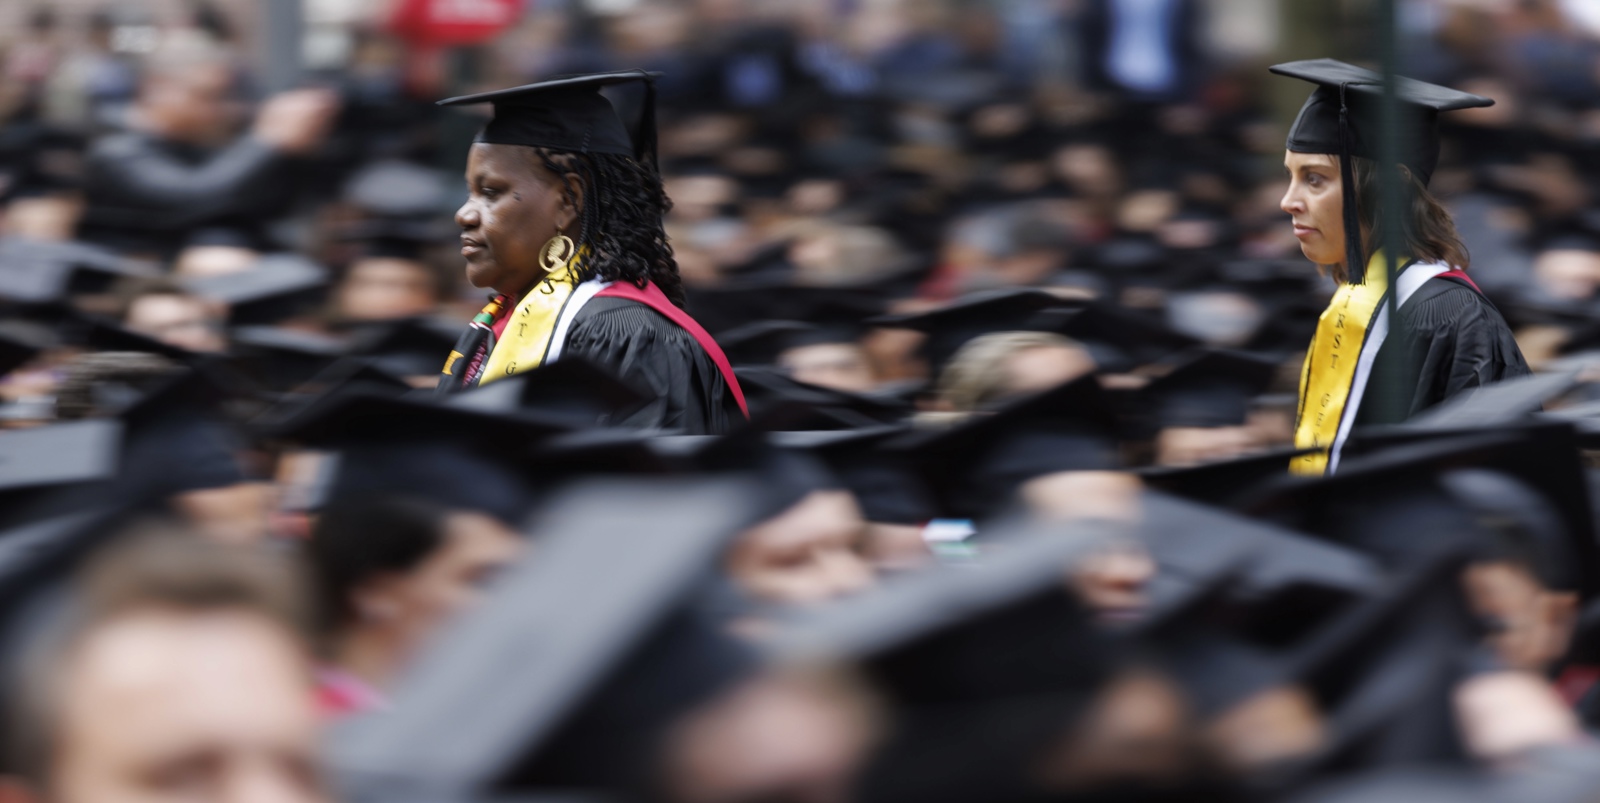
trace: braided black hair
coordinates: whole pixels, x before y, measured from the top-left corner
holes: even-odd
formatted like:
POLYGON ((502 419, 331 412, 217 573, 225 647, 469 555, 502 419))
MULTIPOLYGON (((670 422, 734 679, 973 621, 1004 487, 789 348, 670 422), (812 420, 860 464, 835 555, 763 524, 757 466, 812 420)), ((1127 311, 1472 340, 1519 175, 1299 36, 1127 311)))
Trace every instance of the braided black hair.
POLYGON ((543 166, 561 180, 568 203, 576 202, 568 176, 578 176, 584 189, 575 242, 579 248, 587 248, 589 255, 576 270, 573 281, 580 283, 596 277, 606 281, 627 281, 641 288, 651 281, 678 307, 684 307, 685 297, 677 266, 664 230, 663 217, 672 207, 656 170, 624 155, 554 153, 538 148, 543 166))

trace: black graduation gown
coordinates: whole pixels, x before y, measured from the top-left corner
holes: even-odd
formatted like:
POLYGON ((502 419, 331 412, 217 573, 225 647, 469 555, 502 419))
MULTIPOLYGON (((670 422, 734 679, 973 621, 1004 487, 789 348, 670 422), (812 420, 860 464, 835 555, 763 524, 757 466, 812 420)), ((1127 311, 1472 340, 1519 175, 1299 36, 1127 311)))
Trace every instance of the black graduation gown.
POLYGON ((1426 281, 1398 311, 1399 324, 1380 348, 1355 422, 1359 425, 1399 423, 1467 389, 1532 373, 1503 318, 1485 297, 1458 280, 1437 277, 1426 281))
POLYGON ((563 348, 563 357, 582 358, 613 373, 652 399, 642 409, 616 424, 628 427, 672 429, 695 435, 724 433, 743 417, 727 384, 714 361, 690 333, 646 305, 624 298, 597 297, 587 302, 575 316, 563 348))

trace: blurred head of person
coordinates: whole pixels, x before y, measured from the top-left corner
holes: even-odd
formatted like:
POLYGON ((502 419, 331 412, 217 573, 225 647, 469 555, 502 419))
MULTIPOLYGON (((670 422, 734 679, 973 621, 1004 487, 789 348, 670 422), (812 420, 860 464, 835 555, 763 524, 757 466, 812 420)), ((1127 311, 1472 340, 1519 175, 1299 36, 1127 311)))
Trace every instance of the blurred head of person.
POLYGON ((799 227, 788 249, 788 258, 796 270, 796 282, 806 284, 834 284, 865 280, 882 275, 902 264, 903 252, 890 234, 880 229, 868 226, 854 226, 817 222, 812 222, 799 227))
POLYGON ((269 552, 217 544, 174 532, 144 533, 92 560, 60 614, 29 645, 9 725, 13 780, 2 787, 11 801, 111 801, 276 800, 285 803, 314 803, 330 799, 322 783, 317 747, 318 721, 311 697, 311 661, 304 638, 304 596, 296 575, 269 552))
POLYGON ((360 257, 350 264, 336 290, 336 308, 339 319, 351 321, 381 321, 416 317, 432 314, 447 297, 448 281, 432 266, 418 259, 395 254, 374 253, 360 257))
MULTIPOLYGON (((1342 282, 1348 277, 1340 159, 1335 154, 1311 154, 1286 151, 1284 164, 1291 181, 1279 207, 1292 218, 1293 231, 1306 258, 1330 271, 1335 279, 1342 282)), ((1400 231, 1396 233, 1403 255, 1422 262, 1447 264, 1460 269, 1470 268, 1470 258, 1448 211, 1403 164, 1396 168, 1404 193, 1411 199, 1407 211, 1398 217, 1400 231)), ((1370 259, 1386 236, 1379 225, 1387 216, 1381 213, 1379 198, 1379 172, 1376 161, 1352 156, 1360 236, 1364 254, 1358 255, 1363 263, 1370 259)))
POLYGON ((151 133, 166 141, 199 146, 210 146, 225 142, 236 132, 243 119, 244 107, 238 96, 238 78, 236 66, 225 51, 201 40, 186 39, 167 43, 146 59, 136 107, 140 124, 151 133))
POLYGON ((809 340, 802 338, 780 351, 774 364, 798 381, 851 393, 871 392, 879 383, 870 355, 858 342, 837 334, 821 333, 809 340))
POLYGON ((823 488, 810 491, 776 515, 743 532, 728 551, 725 567, 737 585, 755 600, 782 605, 815 604, 860 591, 874 584, 874 573, 862 553, 869 527, 856 500, 848 490, 823 488))
POLYGON ((469 283, 520 299, 550 272, 542 252, 559 234, 570 238, 582 256, 572 262, 578 283, 596 277, 608 281, 652 282, 678 306, 684 303, 682 284, 663 227, 663 216, 670 205, 655 167, 625 155, 605 153, 575 154, 522 145, 477 142, 470 148, 466 173, 469 195, 456 214, 469 283))
POLYGON ((500 521, 483 513, 455 510, 414 499, 365 495, 335 500, 317 519, 306 551, 320 600, 327 656, 336 666, 382 689, 439 627, 473 604, 496 573, 522 555, 524 539, 500 521))
POLYGON ((944 411, 966 413, 983 410, 1005 401, 1049 389, 1095 371, 1097 367, 1091 355, 1082 345, 1061 335, 1044 332, 1002 332, 980 336, 962 346, 945 368, 938 381, 938 404, 944 411))
POLYGON ((126 329, 169 345, 200 353, 219 353, 226 349, 227 343, 223 334, 225 310, 218 302, 190 294, 178 283, 163 279, 141 280, 126 284, 119 294, 122 324, 126 329))
POLYGON ((1533 266, 1534 281, 1544 294, 1555 299, 1568 300, 1592 299, 1600 288, 1600 243, 1589 237, 1568 237, 1552 240, 1536 255, 1533 266))

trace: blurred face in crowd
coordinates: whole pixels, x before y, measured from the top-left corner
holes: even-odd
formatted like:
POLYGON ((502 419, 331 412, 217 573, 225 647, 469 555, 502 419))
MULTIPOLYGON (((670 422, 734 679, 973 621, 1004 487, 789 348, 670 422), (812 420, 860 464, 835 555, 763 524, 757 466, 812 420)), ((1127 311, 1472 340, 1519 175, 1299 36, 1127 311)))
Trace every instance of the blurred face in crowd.
POLYGON ((183 803, 187 801, 233 801, 237 803, 311 803, 329 799, 321 785, 316 755, 317 717, 311 698, 309 660, 291 634, 259 614, 224 610, 196 614, 153 609, 125 614, 91 631, 70 655, 59 681, 57 748, 49 771, 49 799, 75 803, 183 803))
POLYGON ((1340 170, 1336 157, 1325 154, 1309 154, 1286 152, 1284 164, 1290 179, 1289 187, 1280 202, 1280 208, 1291 216, 1294 234, 1299 241, 1302 252, 1309 260, 1320 265, 1341 265, 1345 259, 1345 234, 1343 220, 1340 170))
POLYGON ((798 672, 777 672, 761 675, 724 694, 677 725, 667 741, 665 783, 671 800, 681 803, 733 803, 756 800, 782 800, 809 803, 843 803, 849 799, 853 781, 877 732, 873 716, 863 697, 835 678, 798 672))
POLYGON ((140 98, 140 111, 159 135, 172 141, 201 145, 217 144, 231 135, 241 118, 242 109, 234 97, 235 79, 232 68, 223 63, 198 63, 179 70, 174 67, 161 70, 149 79, 140 98))
POLYGON ((540 259, 542 248, 559 232, 575 235, 576 210, 581 206, 581 187, 575 178, 565 189, 573 194, 573 204, 566 200, 562 181, 543 165, 536 150, 524 146, 477 143, 470 148, 466 173, 469 196, 454 218, 461 230, 462 256, 467 260, 466 275, 471 284, 519 298, 546 275, 540 259))
POLYGON ((1247 454, 1261 446, 1261 438, 1253 427, 1247 425, 1215 427, 1167 427, 1158 432, 1155 464, 1163 466, 1190 466, 1230 459, 1247 454))
POLYGON ((1033 394, 1059 386, 1096 370, 1096 363, 1085 349, 1066 346, 1041 346, 1017 350, 1004 358, 1005 384, 1002 397, 1019 397, 1033 394))
POLYGON ((1600 253, 1576 248, 1555 248, 1540 252, 1535 259, 1533 268, 1536 281, 1550 295, 1560 299, 1591 299, 1600 287, 1600 253))
POLYGON ((201 298, 179 294, 151 294, 138 297, 129 306, 123 323, 127 329, 170 345, 201 353, 217 353, 225 349, 220 312, 213 304, 201 298))
POLYGON ((746 592, 761 600, 783 604, 803 604, 821 602, 856 592, 873 584, 873 573, 859 552, 867 526, 856 503, 848 491, 818 489, 782 513, 746 531, 733 546, 726 560, 730 574, 746 592))
POLYGON ((787 349, 778 357, 777 364, 795 380, 847 392, 860 393, 871 391, 877 384, 869 359, 863 349, 852 343, 820 343, 787 349))
POLYGON ((499 521, 479 513, 457 512, 446 517, 441 545, 411 571, 377 577, 354 592, 358 622, 356 636, 368 635, 384 647, 395 664, 401 662, 443 624, 478 601, 485 586, 496 573, 516 560, 524 548, 523 538, 499 521))
POLYGON ((1463 583, 1470 603, 1477 614, 1491 624, 1489 642, 1509 668, 1540 673, 1566 652, 1576 623, 1578 597, 1574 593, 1549 591, 1525 566, 1509 561, 1473 563, 1463 574, 1463 583))
POLYGON ((410 260, 388 257, 367 257, 352 263, 340 288, 338 302, 340 316, 345 319, 365 321, 398 319, 424 315, 432 312, 437 302, 433 277, 428 267, 410 260))

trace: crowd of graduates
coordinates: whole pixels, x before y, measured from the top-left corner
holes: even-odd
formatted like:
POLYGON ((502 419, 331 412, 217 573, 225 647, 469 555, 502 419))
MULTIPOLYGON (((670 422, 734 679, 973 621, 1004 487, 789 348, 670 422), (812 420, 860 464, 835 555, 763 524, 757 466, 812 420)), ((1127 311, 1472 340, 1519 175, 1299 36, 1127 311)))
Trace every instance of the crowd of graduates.
POLYGON ((1472 251, 1471 276, 1514 330, 1534 375, 1471 390, 1400 425, 1353 431, 1333 476, 1289 476, 1303 355, 1335 282, 1303 258, 1283 210, 1282 130, 1263 53, 1240 52, 1206 16, 1251 2, 772 3, 645 1, 617 14, 542 2, 491 45, 424 53, 375 24, 346 33, 346 62, 274 95, 257 90, 228 15, 205 5, 159 25, 112 9, 80 19, 44 7, 0 39, 0 796, 13 800, 656 800, 689 803, 1095 800, 1587 802, 1600 791, 1600 551, 1595 510, 1600 417, 1600 41, 1560 2, 1417 2, 1402 39, 1405 72, 1495 98, 1496 106, 1449 115, 1434 188, 1472 251), (563 73, 636 67, 659 70, 659 163, 673 207, 665 222, 690 312, 727 352, 750 415, 719 432, 643 427, 658 399, 599 367, 570 358, 447 396, 432 389, 483 292, 465 287, 452 214, 466 193, 459 173, 481 116, 432 101, 563 73))

